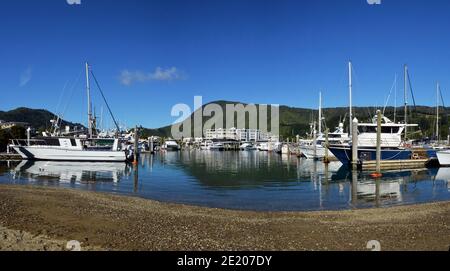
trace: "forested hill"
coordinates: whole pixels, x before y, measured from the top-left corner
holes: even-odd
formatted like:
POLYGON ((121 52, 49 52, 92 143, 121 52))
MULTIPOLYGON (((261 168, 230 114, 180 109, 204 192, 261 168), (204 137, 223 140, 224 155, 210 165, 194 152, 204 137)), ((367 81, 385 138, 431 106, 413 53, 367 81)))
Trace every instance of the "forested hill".
MULTIPOLYGON (((318 110, 280 106, 280 133, 283 138, 292 138, 299 134, 303 138, 310 130, 310 123, 318 118, 318 110)), ((414 123, 419 124, 420 130, 413 136, 418 137, 431 137, 435 136, 436 119, 436 108, 424 106, 412 106, 408 108, 408 123, 414 123)), ((346 128, 348 125, 348 108, 327 108, 323 109, 323 116, 325 119, 325 125, 332 130, 339 124, 340 120, 344 121, 346 128)), ((372 117, 376 114, 377 108, 371 107, 354 107, 354 113, 360 122, 371 122, 372 117)), ((448 116, 450 112, 449 108, 444 108, 440 107, 440 134, 441 138, 447 138, 449 127, 448 116)), ((143 128, 143 136, 156 135, 156 136, 171 137, 171 125, 155 129, 151 129, 143 128)), ((384 114, 393 121, 395 112, 395 118, 396 122, 403 122, 404 118, 404 108, 400 107, 394 110, 394 107, 387 107, 384 114)), ((237 104, 237 102, 222 101, 212 102, 220 106, 226 116, 226 104, 237 104)), ((203 125, 207 120, 211 117, 203 117, 203 125)), ((193 114, 191 115, 192 125, 194 125, 193 114)), ((260 105, 256 105, 258 109, 260 105)), ((268 121, 270 122, 270 115, 268 121)), ((205 104, 202 109, 206 106, 205 104)))
MULTIPOLYGON (((10 111, 0 111, 0 120, 8 122, 24 122, 29 124, 37 130, 44 130, 51 127, 50 120, 55 119, 55 114, 52 113, 46 110, 40 109, 33 109, 21 107, 10 111)), ((72 128, 73 126, 84 127, 80 124, 76 123, 69 122, 71 121, 61 120, 62 127, 69 126, 72 128)))

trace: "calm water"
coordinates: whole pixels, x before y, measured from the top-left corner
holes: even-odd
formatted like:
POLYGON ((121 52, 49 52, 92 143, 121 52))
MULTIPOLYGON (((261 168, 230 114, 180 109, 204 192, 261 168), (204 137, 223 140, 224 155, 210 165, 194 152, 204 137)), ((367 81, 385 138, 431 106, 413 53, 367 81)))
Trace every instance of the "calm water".
POLYGON ((19 184, 66 187, 79 189, 137 196, 156 200, 223 208, 257 210, 323 210, 380 207, 407 204, 450 200, 450 168, 407 171, 397 171, 385 172, 383 179, 376 181, 363 173, 351 173, 338 162, 332 163, 328 166, 318 162, 256 151, 252 152, 231 152, 185 151, 142 156, 136 173, 131 166, 120 163, 27 162, 0 162, 0 183, 19 184))

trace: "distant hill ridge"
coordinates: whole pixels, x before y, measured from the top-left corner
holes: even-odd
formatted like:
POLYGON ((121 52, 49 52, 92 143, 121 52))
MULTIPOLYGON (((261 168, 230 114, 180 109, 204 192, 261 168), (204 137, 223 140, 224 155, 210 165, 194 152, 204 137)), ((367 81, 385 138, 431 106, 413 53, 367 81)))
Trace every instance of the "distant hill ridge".
MULTIPOLYGON (((286 106, 280 106, 280 134, 282 138, 292 138, 299 134, 302 138, 310 131, 310 122, 318 120, 318 109, 299 108, 286 106)), ((425 106, 410 106, 408 110, 409 111, 408 118, 408 123, 417 123, 422 131, 421 137, 431 137, 435 135, 436 115, 436 108, 425 106)), ((323 108, 323 115, 326 127, 333 131, 340 121, 344 122, 346 127, 348 126, 348 107, 338 107, 334 108, 323 108)), ((360 122, 370 122, 372 118, 376 113, 376 107, 354 107, 354 117, 358 118, 360 122)), ((441 138, 447 138, 449 127, 448 116, 450 112, 449 108, 444 108, 440 107, 440 134, 441 138)), ((171 137, 171 125, 155 129, 143 129, 143 136, 155 135, 165 137, 171 137)), ((394 111, 396 112, 396 122, 404 121, 404 107, 399 107, 395 111, 394 107, 387 107, 384 115, 394 121, 394 111)), ((202 110, 209 104, 217 104, 221 106, 225 116, 226 114, 226 104, 240 104, 236 102, 220 100, 203 105, 202 110)), ((195 128, 193 118, 194 112, 191 116, 192 127, 195 128)), ((208 117, 203 117, 203 124, 210 118, 208 117)), ((267 120, 270 124, 270 113, 267 120)), ((243 102, 242 105, 249 105, 243 102)), ((259 104, 255 104, 258 109, 259 104)))
MULTIPOLYGON (((310 130, 310 123, 318 118, 318 109, 299 108, 284 106, 280 106, 280 135, 284 138, 290 137, 292 138, 299 134, 303 138, 310 130)), ((10 111, 0 111, 0 120, 12 122, 26 122, 38 129, 45 129, 50 127, 50 120, 55 118, 55 114, 43 109, 33 109, 21 107, 10 111)), ((421 136, 427 137, 431 137, 435 135, 436 115, 435 117, 436 108, 425 106, 409 106, 409 123, 417 123, 422 131, 421 136)), ((338 125, 339 121, 344 121, 347 128, 348 124, 348 108, 342 107, 337 108, 323 108, 323 115, 327 126, 331 131, 338 125)), ((376 107, 354 107, 354 115, 362 122, 368 122, 376 112, 376 107)), ((441 108, 440 121, 440 134, 441 138, 447 138, 449 130, 449 125, 448 116, 450 112, 449 108, 441 108)), ((171 125, 155 129, 142 128, 142 136, 145 137, 152 135, 164 137, 171 137, 171 125)), ((217 104, 221 106, 225 116, 226 114, 226 104, 239 104, 239 102, 224 101, 222 100, 203 105, 202 110, 209 104, 217 104)), ((403 107, 399 107, 396 112, 397 122, 403 121, 404 115, 404 111, 403 107)), ((392 120, 394 119, 394 107, 387 107, 385 113, 386 116, 392 120)), ((83 127, 83 125, 64 120, 61 125, 73 127, 76 126, 83 127)), ((203 117, 203 124, 210 118, 208 117, 203 117)), ((191 117, 192 125, 194 125, 192 113, 191 117)), ((270 123, 270 114, 267 121, 270 123)), ((258 104, 255 105, 259 108, 258 104)))
MULTIPOLYGON (((33 109, 22 107, 16 109, 8 111, 0 111, 0 120, 8 122, 25 122, 29 124, 34 128, 38 130, 43 130, 51 127, 50 120, 55 119, 56 115, 47 110, 41 109, 33 109)), ((62 120, 62 127, 66 126, 70 126, 72 129, 74 126, 85 127, 81 124, 75 123, 69 122, 71 121, 62 120)))

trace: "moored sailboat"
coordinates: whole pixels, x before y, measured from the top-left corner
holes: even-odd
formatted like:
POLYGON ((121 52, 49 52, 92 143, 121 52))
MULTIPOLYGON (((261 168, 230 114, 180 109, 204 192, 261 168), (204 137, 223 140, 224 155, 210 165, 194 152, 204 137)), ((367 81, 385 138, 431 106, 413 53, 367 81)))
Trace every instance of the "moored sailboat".
MULTIPOLYGON (((91 71, 88 63, 86 63, 86 86, 88 101, 88 134, 69 137, 67 136, 60 136, 60 133, 55 132, 48 136, 31 139, 28 131, 27 139, 14 139, 9 146, 17 152, 23 159, 34 160, 65 161, 79 161, 102 162, 125 162, 131 155, 130 151, 128 150, 118 137, 112 138, 101 138, 96 135, 95 119, 92 114, 92 108, 90 94, 90 80, 89 75, 91 71)), ((108 105, 108 108, 119 132, 118 126, 108 105)), ((97 80, 94 78, 97 84, 97 80)))

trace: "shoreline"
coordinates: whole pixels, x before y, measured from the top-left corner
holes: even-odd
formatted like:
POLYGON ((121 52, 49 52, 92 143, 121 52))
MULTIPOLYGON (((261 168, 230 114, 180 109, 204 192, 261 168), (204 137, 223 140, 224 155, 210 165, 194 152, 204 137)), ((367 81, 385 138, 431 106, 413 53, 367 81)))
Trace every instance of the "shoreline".
POLYGON ((191 206, 173 203, 165 203, 133 197, 61 188, 9 185, 0 185, 0 250, 65 250, 66 241, 76 240, 81 242, 82 250, 142 250, 146 251, 183 250, 245 250, 269 251, 280 250, 306 251, 325 250, 366 250, 367 241, 379 240, 382 250, 435 250, 448 251, 450 247, 450 201, 382 208, 333 211, 296 211, 282 212, 233 210, 191 206))

